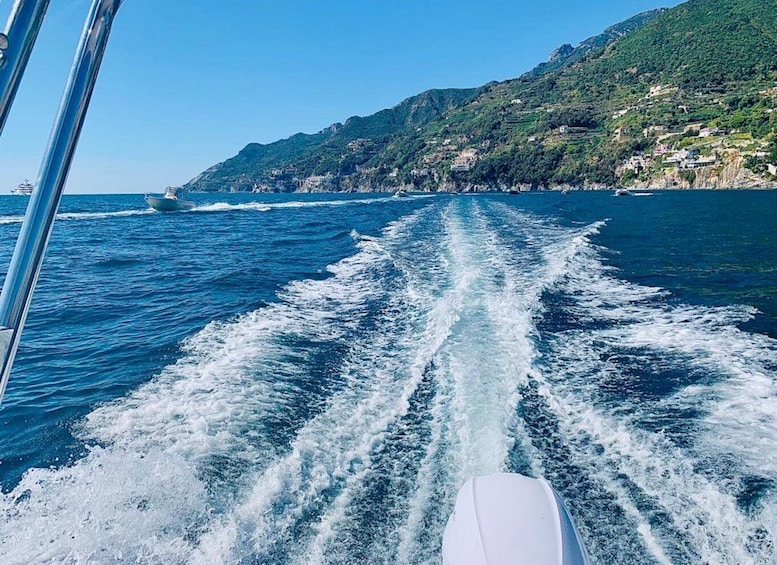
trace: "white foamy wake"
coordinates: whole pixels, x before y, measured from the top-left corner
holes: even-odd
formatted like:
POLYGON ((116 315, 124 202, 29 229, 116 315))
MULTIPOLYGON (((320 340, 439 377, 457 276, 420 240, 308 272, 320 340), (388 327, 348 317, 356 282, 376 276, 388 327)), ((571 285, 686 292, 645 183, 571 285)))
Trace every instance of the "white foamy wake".
POLYGON ((614 326, 596 333, 595 337, 608 344, 653 351, 672 356, 675 361, 693 370, 707 373, 714 377, 686 387, 664 402, 666 406, 693 407, 707 412, 704 420, 705 438, 727 452, 732 450, 743 456, 743 461, 777 479, 777 460, 763 456, 762 445, 777 436, 777 342, 769 337, 740 330, 738 325, 751 319, 757 311, 745 306, 708 307, 674 304, 659 300, 665 294, 658 290, 630 284, 607 275, 595 258, 588 255, 579 258, 579 276, 569 280, 570 291, 577 295, 578 314, 604 321, 617 322, 614 326))
MULTIPOLYGON (((155 213, 155 210, 150 209, 134 209, 109 212, 74 212, 60 213, 56 215, 56 220, 66 220, 70 221, 77 220, 88 220, 138 216, 146 215, 155 213)), ((22 223, 25 216, 4 216, 0 217, 0 225, 9 224, 22 223)))
MULTIPOLYGON (((395 262, 411 282, 403 293, 419 297, 416 307, 423 310, 435 305, 428 317, 438 319, 434 312, 445 312, 445 338, 437 342, 427 378, 434 386, 434 394, 424 416, 429 428, 428 437, 419 454, 412 482, 393 481, 400 491, 387 493, 398 519, 380 525, 378 536, 364 537, 362 520, 374 515, 354 512, 361 505, 382 504, 369 498, 365 485, 368 474, 384 471, 365 467, 352 476, 316 525, 314 536, 303 551, 295 555, 295 563, 347 563, 366 555, 374 563, 438 563, 442 531, 459 486, 472 475, 506 470, 508 453, 517 440, 528 460, 527 465, 538 475, 542 470, 542 457, 533 447, 524 424, 514 418, 520 398, 519 389, 527 383, 535 358, 536 318, 542 314, 541 295, 567 273, 567 264, 587 242, 587 237, 599 229, 601 224, 574 230, 550 226, 532 216, 508 217, 499 231, 477 202, 451 204, 445 211, 439 231, 444 234, 439 256, 412 254, 414 261, 404 264, 395 257, 395 262), (519 231, 520 246, 507 244, 519 231), (367 545, 358 554, 352 550, 355 544, 367 545)), ((401 474, 406 453, 398 452, 393 456, 401 463, 392 473, 401 474)), ((509 215, 509 209, 499 210, 500 215, 509 215)))
POLYGON ((255 211, 264 212, 269 211, 273 208, 269 205, 261 202, 253 202, 237 204, 232 204, 224 202, 219 202, 215 203, 199 205, 188 212, 203 213, 215 212, 219 213, 235 211, 255 211))
POLYGON ((775 435, 772 385, 777 361, 773 340, 736 329, 752 312, 744 307, 706 308, 674 304, 666 291, 629 284, 604 265, 591 239, 605 224, 569 228, 495 202, 465 199, 425 207, 388 226, 378 238, 351 233, 360 251, 330 268, 333 276, 323 281, 299 281, 286 286, 277 303, 227 322, 214 322, 184 342, 182 359, 127 397, 97 409, 83 422, 83 434, 101 444, 69 468, 30 471, 16 489, 1 498, 0 551, 4 563, 122 561, 216 563, 438 563, 442 530, 460 484, 471 475, 505 470, 518 452, 530 473, 558 475, 558 466, 577 468, 588 485, 558 484, 569 495, 594 559, 615 563, 767 563, 772 557, 771 501, 748 513, 737 504, 736 483, 747 471, 777 482, 777 465, 764 447, 775 435), (666 396, 647 399, 625 392, 615 401, 605 384, 627 378, 623 359, 657 358, 665 365, 709 376, 666 396), (644 424, 658 411, 691 407, 702 409, 684 444, 644 424), (576 329, 541 333, 539 323, 562 308, 576 329), (614 515, 596 514, 596 497, 613 501, 614 515), (736 463, 718 471, 708 462, 719 454, 736 463), (548 294, 562 298, 563 305, 542 302, 548 294), (553 443, 560 452, 542 451, 553 443))
MULTIPOLYGON (((455 313, 449 336, 441 345, 434 359, 434 368, 429 375, 434 384, 435 394, 426 415, 430 429, 429 439, 422 452, 414 484, 406 485, 413 493, 402 492, 400 506, 405 517, 378 537, 364 553, 378 563, 438 563, 442 530, 461 482, 472 475, 505 470, 507 454, 516 439, 522 444, 526 441, 513 416, 519 397, 518 388, 525 380, 534 358, 533 334, 540 294, 564 271, 563 258, 555 261, 535 261, 535 254, 521 254, 505 245, 475 203, 466 203, 467 209, 452 205, 444 216, 445 248, 439 267, 449 272, 451 294, 444 294, 437 300, 457 299, 443 310, 455 313)), ((304 554, 299 562, 348 563, 348 558, 337 550, 348 545, 348 540, 332 532, 334 523, 342 526, 342 515, 332 520, 325 536, 318 535, 313 545, 315 551, 304 554)), ((558 246, 571 255, 578 244, 579 234, 567 232, 558 235, 558 246)), ((539 470, 539 458, 533 455, 530 444, 525 450, 530 456, 530 466, 539 470)))
MULTIPOLYGON (((224 202, 197 205, 192 209, 181 213, 221 213, 237 211, 248 211, 267 212, 274 209, 295 208, 311 208, 377 204, 395 201, 391 196, 380 198, 369 198, 342 200, 338 200, 266 202, 255 201, 235 204, 224 202)), ((61 220, 85 220, 104 219, 147 215, 160 213, 151 208, 103 212, 65 212, 57 214, 56 219, 61 220)), ((24 215, 0 216, 0 225, 23 223, 24 215)), ((434 196, 420 195, 414 195, 412 199, 431 198, 434 196)))
MULTIPOLYGON (((215 203, 198 205, 188 212, 193 213, 220 213, 238 211, 252 211, 267 212, 273 209, 339 207, 357 205, 367 205, 385 203, 397 200, 390 197, 384 197, 380 198, 367 198, 340 200, 298 200, 278 202, 269 202, 259 201, 240 203, 217 202, 215 203)), ((416 198, 424 198, 424 196, 420 196, 416 198)))
POLYGON ((155 211, 151 209, 144 209, 140 210, 125 210, 109 212, 88 212, 66 213, 61 213, 57 214, 56 219, 61 220, 83 220, 100 219, 124 217, 141 216, 155 213, 155 211))
POLYGON ((0 216, 0 225, 14 224, 18 223, 22 223, 24 216, 18 215, 20 216, 0 216))
MULTIPOLYGON (((383 397, 382 401, 393 408, 385 412, 391 420, 379 422, 378 433, 373 432, 361 435, 365 451, 362 457, 366 459, 369 453, 374 453, 386 439, 391 427, 408 413, 410 398, 424 379, 433 379, 440 374, 441 352, 458 321, 473 280, 468 266, 453 273, 447 268, 446 242, 452 236, 450 214, 446 213, 441 220, 439 241, 426 241, 422 244, 409 242, 403 250, 395 250, 394 261, 407 284, 395 297, 405 303, 400 310, 392 311, 392 318, 400 312, 414 312, 415 321, 407 326, 409 330, 404 336, 389 324, 389 340, 386 348, 380 347, 378 359, 369 359, 368 365, 387 366, 391 372, 377 375, 383 383, 381 387, 374 390, 372 400, 383 397)), ((385 473, 385 469, 372 469, 365 464, 358 472, 350 476, 341 492, 314 527, 314 535, 306 547, 295 556, 295 563, 347 563, 353 560, 350 535, 359 529, 358 517, 353 516, 351 508, 363 495, 364 480, 368 473, 385 473)), ((390 523, 381 528, 386 536, 372 542, 385 547, 384 553, 375 553, 375 547, 360 549, 365 554, 374 556, 375 562, 392 562, 399 534, 390 523)), ((400 508, 399 514, 405 513, 407 493, 391 493, 393 505, 400 508)), ((398 452, 389 457, 401 459, 405 456, 398 452)), ((422 487, 429 485, 428 481, 415 481, 422 487)))
MULTIPOLYGON (((123 399, 94 410, 83 423, 84 434, 104 444, 69 468, 29 471, 15 489, 2 497, 1 506, 5 518, 0 525, 0 552, 4 563, 117 561, 178 562, 191 559, 201 533, 212 529, 222 513, 236 514, 229 501, 246 477, 247 469, 252 474, 273 463, 277 446, 268 438, 275 424, 265 420, 287 409, 287 404, 305 401, 305 351, 291 349, 286 341, 297 336, 337 343, 369 316, 366 304, 387 292, 380 275, 391 260, 378 242, 359 242, 360 252, 331 267, 332 277, 322 281, 301 281, 288 285, 277 304, 227 322, 214 322, 183 344, 184 356, 149 383, 123 399)), ((385 239, 399 236, 418 216, 414 214, 388 227, 385 239)))
MULTIPOLYGON (((250 554, 269 561, 276 552, 296 554, 296 559, 304 563, 349 562, 329 541, 350 522, 349 509, 365 477, 373 471, 373 457, 390 435, 397 422, 407 415, 411 399, 427 373, 441 345, 446 340, 456 316, 457 303, 463 291, 459 285, 433 301, 421 284, 416 286, 410 278, 401 276, 392 283, 398 286, 376 321, 376 330, 354 344, 340 371, 348 384, 328 402, 326 410, 310 421, 297 433, 290 453, 279 459, 257 478, 252 490, 239 505, 203 538, 202 547, 230 547, 227 554, 202 553, 202 562, 218 559, 238 560, 250 554), (300 550, 296 546, 305 539, 294 528, 308 516, 316 521, 312 526, 312 540, 300 550), (242 538, 226 544, 235 531, 241 532, 242 538)), ((434 256, 434 245, 402 240, 398 249, 387 240, 381 244, 390 249, 394 265, 412 260, 414 253, 422 251, 428 259, 434 256)))
POLYGON ((736 493, 742 479, 749 473, 777 481, 775 461, 763 447, 777 436, 774 399, 777 344, 765 336, 747 334, 736 327, 754 313, 746 307, 703 307, 672 303, 665 292, 616 279, 612 270, 603 266, 594 245, 577 254, 558 290, 574 302, 567 308, 577 319, 600 329, 572 330, 555 336, 536 377, 542 396, 557 418, 561 434, 582 467, 587 468, 637 526, 646 546, 658 562, 767 563, 773 559, 774 501, 768 501, 755 514, 739 506, 736 493), (670 396, 654 401, 624 392, 617 402, 606 402, 601 386, 615 379, 625 382, 623 359, 639 363, 638 371, 649 375, 654 367, 708 376, 670 396), (643 425, 667 409, 692 409, 701 413, 700 419, 687 418, 682 445, 643 425))

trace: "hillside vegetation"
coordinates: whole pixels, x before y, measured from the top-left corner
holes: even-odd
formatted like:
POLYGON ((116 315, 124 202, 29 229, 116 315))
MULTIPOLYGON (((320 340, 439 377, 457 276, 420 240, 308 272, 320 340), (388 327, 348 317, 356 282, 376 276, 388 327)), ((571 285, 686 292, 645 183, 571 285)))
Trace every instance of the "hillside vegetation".
POLYGON ((645 12, 575 47, 563 45, 544 63, 519 78, 474 89, 430 91, 411 98, 395 107, 364 118, 355 117, 313 135, 300 134, 269 145, 250 144, 234 157, 207 170, 185 186, 193 190, 319 191, 328 190, 391 190, 401 186, 417 190, 535 189, 561 187, 595 188, 622 185, 661 187, 728 187, 777 186, 777 0, 691 0, 675 8, 645 12))

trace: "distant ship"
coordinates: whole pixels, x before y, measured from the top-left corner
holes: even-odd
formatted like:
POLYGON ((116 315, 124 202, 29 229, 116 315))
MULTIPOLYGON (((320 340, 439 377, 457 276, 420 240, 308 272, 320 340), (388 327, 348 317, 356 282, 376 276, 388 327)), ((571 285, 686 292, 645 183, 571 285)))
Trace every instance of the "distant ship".
POLYGON ((31 184, 27 178, 15 188, 11 190, 11 194, 15 195, 30 196, 32 193, 34 188, 32 184, 31 184))

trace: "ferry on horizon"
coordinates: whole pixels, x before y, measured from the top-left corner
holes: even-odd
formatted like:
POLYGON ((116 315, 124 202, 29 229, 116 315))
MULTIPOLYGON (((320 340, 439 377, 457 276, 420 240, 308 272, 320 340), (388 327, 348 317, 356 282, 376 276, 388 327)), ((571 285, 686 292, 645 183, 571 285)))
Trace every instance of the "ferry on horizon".
POLYGON ((14 195, 29 196, 32 194, 34 187, 29 181, 30 180, 26 179, 24 181, 10 191, 14 195))

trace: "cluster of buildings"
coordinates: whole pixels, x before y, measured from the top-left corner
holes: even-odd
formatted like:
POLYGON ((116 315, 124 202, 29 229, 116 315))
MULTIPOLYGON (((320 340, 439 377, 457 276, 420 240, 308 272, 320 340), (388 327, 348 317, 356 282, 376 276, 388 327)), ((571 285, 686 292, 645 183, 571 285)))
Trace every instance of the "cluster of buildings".
POLYGON ((719 161, 717 153, 711 153, 707 155, 700 154, 699 150, 692 148, 676 150, 672 150, 667 144, 662 143, 658 143, 652 155, 635 155, 626 160, 619 168, 620 172, 630 171, 637 175, 649 169, 659 163, 669 166, 674 166, 681 170, 691 170, 714 165, 719 161))
POLYGON ((714 153, 706 156, 700 156, 697 150, 691 149, 682 149, 668 155, 664 160, 665 164, 675 165, 682 169, 694 169, 715 164, 717 161, 717 157, 714 153))
MULTIPOLYGON (((723 161, 728 162, 727 155, 734 159, 753 158, 765 161, 770 155, 764 149, 767 143, 750 139, 740 140, 718 136, 728 133, 717 128, 709 127, 704 124, 692 124, 685 127, 682 132, 666 132, 664 126, 651 126, 642 131, 646 138, 654 134, 660 134, 657 138, 657 142, 651 154, 632 155, 618 167, 618 173, 622 175, 627 172, 639 175, 649 170, 664 167, 673 167, 680 171, 699 169, 716 165, 723 161), (684 141, 679 149, 674 144, 679 141, 684 141)), ((764 164, 767 173, 777 178, 777 164, 764 164)))
POLYGON ((369 150, 374 148, 374 144, 370 139, 364 138, 359 138, 348 143, 347 146, 348 150, 355 152, 361 152, 369 150))
POLYGON ((451 172, 468 172, 476 163, 478 159, 478 151, 475 149, 465 149, 456 156, 451 166, 451 172))
POLYGON ((334 190, 336 187, 336 178, 333 174, 329 173, 325 175, 316 175, 305 178, 300 184, 299 189, 304 192, 325 192, 334 190))

